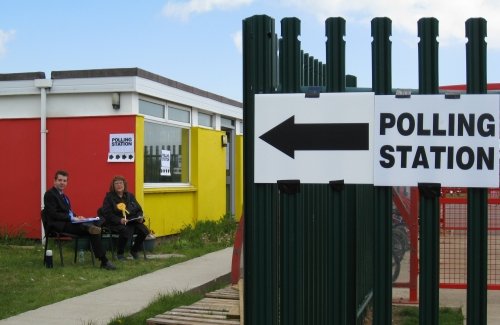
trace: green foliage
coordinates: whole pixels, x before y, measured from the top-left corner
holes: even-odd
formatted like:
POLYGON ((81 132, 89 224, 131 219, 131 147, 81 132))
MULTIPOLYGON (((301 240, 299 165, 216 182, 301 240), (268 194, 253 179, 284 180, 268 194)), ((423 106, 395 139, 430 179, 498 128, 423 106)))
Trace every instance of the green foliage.
MULTIPOLYGON (((419 311, 418 307, 407 307, 395 306, 393 309, 394 324, 407 325, 419 325, 419 311)), ((444 325, 450 325, 463 324, 464 318, 463 314, 459 308, 454 308, 444 307, 439 309, 439 324, 444 325)))
MULTIPOLYGON (((180 256, 165 259, 129 260, 122 262, 114 261, 118 269, 112 272, 104 271, 98 267, 99 260, 94 267, 91 262, 90 252, 85 252, 85 264, 73 264, 73 242, 69 242, 63 245, 63 250, 65 266, 61 267, 58 254, 54 253, 54 269, 48 269, 43 266, 43 248, 40 241, 35 242, 24 239, 24 236, 4 236, 2 231, 2 240, 0 244, 0 292, 0 319, 2 319, 30 310, 105 287, 185 261, 232 245, 236 224, 232 218, 226 216, 215 222, 201 222, 191 229, 185 230, 173 240, 158 241, 153 254, 176 253, 180 256), (203 236, 204 245, 200 245, 198 240, 203 236), (22 243, 30 243, 32 246, 21 246, 22 243)), ((48 247, 57 253, 57 248, 51 239, 48 247)))
POLYGON ((232 215, 227 214, 217 221, 200 221, 196 223, 194 227, 190 225, 185 226, 180 232, 179 237, 172 246, 176 249, 186 248, 188 245, 194 248, 199 247, 203 247, 209 244, 218 244, 227 247, 233 245, 234 237, 237 223, 232 215))
POLYGON ((440 324, 445 325, 463 324, 464 320, 464 317, 460 309, 456 308, 451 308, 445 307, 440 309, 439 322, 440 324))

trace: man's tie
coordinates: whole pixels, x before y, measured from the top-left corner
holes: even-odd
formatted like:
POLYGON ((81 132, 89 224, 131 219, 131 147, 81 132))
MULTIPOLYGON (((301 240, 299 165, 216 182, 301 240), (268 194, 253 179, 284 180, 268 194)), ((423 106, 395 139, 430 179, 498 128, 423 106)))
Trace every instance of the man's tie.
POLYGON ((74 214, 72 210, 71 211, 71 207, 70 202, 68 197, 63 193, 62 195, 64 202, 68 205, 69 209, 70 220, 71 219, 74 217, 74 214))

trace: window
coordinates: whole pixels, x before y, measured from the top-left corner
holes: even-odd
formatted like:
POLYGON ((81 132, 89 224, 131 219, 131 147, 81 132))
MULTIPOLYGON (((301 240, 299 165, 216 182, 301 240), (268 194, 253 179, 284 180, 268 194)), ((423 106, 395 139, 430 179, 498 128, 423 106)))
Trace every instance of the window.
POLYGON ((190 131, 188 125, 180 125, 176 122, 190 123, 190 111, 168 107, 168 121, 164 116, 164 106, 140 99, 139 104, 139 112, 146 115, 144 126, 144 183, 164 184, 177 183, 189 183, 189 171, 190 131), (148 116, 156 117, 156 119, 148 119, 148 116), (163 121, 157 120, 162 117, 163 121))
POLYGON ((146 115, 147 115, 160 118, 165 118, 165 112, 164 107, 163 105, 150 102, 144 100, 140 100, 139 103, 139 113, 146 115))
POLYGON ((234 128, 235 126, 235 121, 224 117, 221 117, 221 126, 223 127, 234 128))
POLYGON ((168 109, 168 119, 174 121, 186 123, 190 123, 190 113, 189 111, 176 108, 169 106, 168 109))
POLYGON ((212 116, 208 114, 204 113, 198 112, 198 125, 203 126, 209 127, 213 127, 212 116))
POLYGON ((190 129, 161 124, 154 122, 145 122, 144 151, 144 183, 189 183, 189 139, 190 129))

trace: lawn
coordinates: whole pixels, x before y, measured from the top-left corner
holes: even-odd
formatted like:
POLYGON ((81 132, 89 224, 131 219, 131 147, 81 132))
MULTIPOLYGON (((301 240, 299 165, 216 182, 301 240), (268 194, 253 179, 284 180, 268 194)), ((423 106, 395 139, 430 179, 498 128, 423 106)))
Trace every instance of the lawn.
POLYGON ((99 268, 99 263, 96 259, 96 266, 93 266, 88 251, 84 263, 73 263, 73 246, 70 242, 64 246, 64 267, 60 266, 58 254, 54 254, 54 269, 46 269, 43 264, 43 248, 40 241, 31 241, 13 236, 2 235, 0 242, 0 276, 4 279, 0 283, 0 320, 17 314, 118 283, 196 257, 221 249, 232 246, 236 224, 232 216, 224 216, 219 222, 198 222, 195 228, 189 226, 183 229, 179 235, 158 243, 154 249, 154 254, 179 254, 184 256, 165 259, 131 260, 124 262, 116 262, 118 269, 114 271, 106 271, 99 268))

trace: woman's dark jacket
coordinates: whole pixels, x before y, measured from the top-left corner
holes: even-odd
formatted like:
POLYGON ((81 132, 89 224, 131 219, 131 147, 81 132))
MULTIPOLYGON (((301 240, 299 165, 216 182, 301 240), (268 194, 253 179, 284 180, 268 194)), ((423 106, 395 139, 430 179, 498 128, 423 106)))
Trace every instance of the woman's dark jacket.
POLYGON ((124 192, 121 198, 114 192, 108 192, 105 196, 101 212, 107 224, 113 225, 117 225, 121 224, 121 219, 123 218, 123 214, 122 210, 118 209, 117 206, 119 203, 123 203, 126 205, 126 209, 129 213, 126 214, 127 219, 137 218, 135 217, 143 216, 143 212, 142 208, 138 202, 133 194, 129 192, 124 192))

